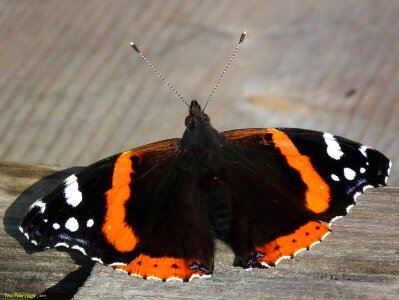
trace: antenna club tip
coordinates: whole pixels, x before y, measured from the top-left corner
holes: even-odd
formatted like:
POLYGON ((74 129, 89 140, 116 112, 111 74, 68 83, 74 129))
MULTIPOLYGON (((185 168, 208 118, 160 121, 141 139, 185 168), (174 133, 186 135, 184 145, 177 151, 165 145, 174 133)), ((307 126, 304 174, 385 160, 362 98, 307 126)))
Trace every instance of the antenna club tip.
POLYGON ((239 44, 241 44, 245 38, 247 33, 245 30, 241 35, 239 42, 239 44))
POLYGON ((136 45, 137 44, 135 44, 132 42, 130 42, 131 47, 138 53, 140 54, 140 51, 136 45))

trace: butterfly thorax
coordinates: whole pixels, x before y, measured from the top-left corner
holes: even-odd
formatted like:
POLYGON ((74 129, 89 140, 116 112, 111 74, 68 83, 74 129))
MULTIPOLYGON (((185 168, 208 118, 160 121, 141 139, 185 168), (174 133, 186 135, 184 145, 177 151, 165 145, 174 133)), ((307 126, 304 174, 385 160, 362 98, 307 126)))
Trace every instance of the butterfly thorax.
POLYGON ((185 120, 186 130, 183 135, 180 146, 180 150, 184 152, 189 150, 191 153, 199 158, 205 156, 210 152, 216 152, 226 144, 226 141, 220 133, 215 129, 211 125, 209 116, 203 112, 200 106, 196 100, 193 100, 190 105, 189 114, 185 120))
POLYGON ((180 155, 179 164, 182 172, 194 180, 200 196, 200 205, 205 213, 208 217, 213 230, 218 238, 223 238, 227 234, 230 224, 231 205, 230 194, 225 187, 225 168, 226 164, 224 156, 224 152, 230 148, 228 143, 221 133, 211 126, 210 119, 201 109, 197 101, 193 100, 190 107, 189 114, 186 119, 186 130, 181 140, 180 147, 180 155))

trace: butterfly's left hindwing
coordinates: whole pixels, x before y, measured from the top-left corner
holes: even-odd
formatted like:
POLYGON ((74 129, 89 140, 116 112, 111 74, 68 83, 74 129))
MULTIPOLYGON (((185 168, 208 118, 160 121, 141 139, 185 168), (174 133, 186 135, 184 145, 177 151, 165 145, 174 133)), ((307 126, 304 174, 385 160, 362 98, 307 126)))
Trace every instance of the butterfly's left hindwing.
POLYGON ((226 179, 233 195, 232 200, 233 204, 232 223, 229 242, 237 256, 237 263, 245 267, 260 266, 274 266, 282 258, 291 257, 301 250, 306 249, 318 242, 330 232, 330 223, 339 217, 344 216, 355 203, 356 197, 368 188, 386 185, 391 165, 390 161, 380 152, 352 141, 325 133, 300 129, 272 128, 270 129, 248 129, 228 131, 222 134, 233 147, 227 153, 236 163, 227 168, 226 179))

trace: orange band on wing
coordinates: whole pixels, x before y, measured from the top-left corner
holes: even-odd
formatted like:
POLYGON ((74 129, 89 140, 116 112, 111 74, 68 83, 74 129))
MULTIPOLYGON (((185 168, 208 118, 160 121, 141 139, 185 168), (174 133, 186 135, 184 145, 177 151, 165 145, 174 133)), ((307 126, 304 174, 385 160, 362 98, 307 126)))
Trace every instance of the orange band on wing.
POLYGON ((272 134, 272 139, 275 145, 285 157, 290 167, 298 171, 303 181, 307 185, 306 198, 306 205, 308 209, 316 213, 323 213, 329 208, 330 194, 329 187, 323 179, 314 168, 310 161, 309 157, 301 154, 288 136, 282 131, 275 129, 269 129, 265 132, 272 134))
POLYGON ((113 245, 115 249, 121 252, 128 252, 134 249, 138 241, 138 239, 130 226, 125 222, 126 214, 125 205, 131 194, 130 190, 131 174, 135 172, 133 168, 131 157, 133 153, 129 151, 121 154, 118 158, 115 163, 112 181, 112 188, 106 192, 106 214, 102 230, 108 242, 113 245))
POLYGON ((199 277, 210 274, 210 272, 206 272, 205 269, 193 268, 196 263, 187 259, 179 258, 166 257, 154 258, 147 255, 141 254, 132 262, 124 266, 117 266, 116 268, 124 271, 130 274, 146 278, 153 277, 165 281, 172 278, 184 281, 188 281, 194 277, 199 277))
POLYGON ((282 258, 287 258, 295 255, 298 251, 307 249, 322 239, 331 231, 328 223, 315 221, 311 221, 297 229, 294 233, 280 237, 266 244, 256 248, 256 251, 263 253, 265 255, 256 261, 272 266, 278 262, 282 258))

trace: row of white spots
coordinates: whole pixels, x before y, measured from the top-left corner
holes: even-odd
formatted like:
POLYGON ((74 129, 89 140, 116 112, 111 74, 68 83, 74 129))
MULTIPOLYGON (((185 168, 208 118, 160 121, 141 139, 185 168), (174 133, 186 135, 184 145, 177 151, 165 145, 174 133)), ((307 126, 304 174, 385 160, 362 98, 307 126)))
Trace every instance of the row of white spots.
MULTIPOLYGON (((72 232, 74 232, 78 230, 79 228, 79 224, 77 220, 73 217, 70 217, 65 224, 65 228, 72 232)), ((92 227, 94 225, 94 221, 93 219, 89 219, 86 224, 88 228, 92 227)), ((58 223, 54 223, 52 227, 56 230, 60 229, 60 225, 58 223)))
POLYGON ((338 160, 344 155, 344 154, 339 144, 333 135, 329 133, 324 133, 323 135, 325 142, 327 146, 327 152, 330 157, 335 159, 338 160))
POLYGON ((353 180, 356 176, 356 172, 350 168, 344 168, 344 174, 345 178, 349 180, 353 180))
POLYGON ((65 179, 65 184, 64 195, 68 204, 74 207, 75 207, 81 203, 82 199, 82 194, 79 190, 79 186, 77 177, 74 175, 72 175, 65 179))
MULTIPOLYGON (((356 177, 356 173, 353 169, 349 168, 344 168, 344 177, 348 180, 352 180, 356 177)), ((335 174, 331 174, 331 177, 334 181, 339 182, 340 180, 340 178, 335 174)), ((360 170, 361 173, 364 173, 366 169, 362 168, 360 170)))
MULTIPOLYGON (((201 275, 196 273, 192 275, 191 276, 188 280, 189 282, 195 278, 209 278, 213 275, 209 274, 203 274, 201 275)), ((172 281, 176 281, 183 282, 183 279, 182 279, 178 277, 170 277, 166 279, 166 282, 172 281)), ((145 278, 148 280, 151 280, 162 281, 164 280, 160 278, 155 276, 149 276, 145 278)), ((132 273, 133 274, 129 274, 129 275, 134 277, 143 278, 140 274, 136 274, 132 273)), ((114 270, 121 271, 127 273, 125 270, 121 269, 116 269, 114 270)), ((92 260, 98 261, 97 260, 92 258, 92 260)), ((249 269, 251 268, 247 269, 245 270, 251 270, 249 269)), ((101 263, 103 262, 100 259, 101 263)))
POLYGON ((70 248, 70 245, 64 242, 59 242, 53 247, 64 247, 78 250, 79 251, 85 255, 87 255, 87 254, 84 248, 78 245, 72 245, 70 248))
POLYGON ((92 227, 94 224, 94 220, 93 219, 89 219, 86 224, 88 228, 92 227))
MULTIPOLYGON (((353 208, 356 203, 358 196, 359 196, 363 193, 359 192, 356 192, 353 197, 354 203, 346 207, 346 213, 349 213, 352 208, 353 208)), ((343 217, 344 216, 336 216, 330 220, 330 224, 339 219, 343 217)), ((363 192, 370 188, 371 188, 375 187, 371 185, 367 185, 362 188, 362 190, 363 192)))
POLYGON ((65 224, 65 228, 69 230, 70 232, 74 232, 78 230, 79 228, 79 224, 77 220, 73 217, 69 218, 65 224))

